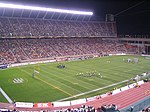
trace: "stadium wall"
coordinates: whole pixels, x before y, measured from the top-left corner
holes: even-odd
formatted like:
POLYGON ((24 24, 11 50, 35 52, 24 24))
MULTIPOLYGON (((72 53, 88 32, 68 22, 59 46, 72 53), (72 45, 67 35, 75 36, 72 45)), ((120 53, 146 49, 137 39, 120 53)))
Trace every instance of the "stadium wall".
MULTIPOLYGON (((31 60, 33 61, 29 60, 27 61, 29 62, 17 63, 7 65, 8 68, 12 67, 21 66, 28 65, 32 64, 30 65, 41 63, 48 63, 53 62, 66 61, 70 61, 83 60, 91 58, 102 57, 106 56, 110 56, 117 55, 115 56, 120 55, 135 55, 133 54, 119 53, 115 53, 106 55, 94 54, 84 55, 80 55, 65 57, 58 57, 54 59, 54 58, 42 60, 31 60)), ((149 59, 150 55, 140 55, 142 56, 149 59)))
POLYGON ((10 64, 9 63, 8 68, 11 67, 21 66, 33 64, 44 63, 56 62, 63 61, 70 61, 83 60, 91 58, 102 57, 106 56, 119 55, 128 55, 124 53, 120 53, 114 54, 116 53, 112 54, 94 54, 80 55, 69 56, 61 57, 54 58, 41 60, 29 60, 25 62, 19 63, 10 64))
POLYGON ((150 106, 150 96, 147 97, 139 101, 132 104, 125 108, 119 111, 122 112, 131 112, 131 106, 132 108, 133 106, 133 111, 132 112, 137 112, 142 111, 145 107, 150 106))

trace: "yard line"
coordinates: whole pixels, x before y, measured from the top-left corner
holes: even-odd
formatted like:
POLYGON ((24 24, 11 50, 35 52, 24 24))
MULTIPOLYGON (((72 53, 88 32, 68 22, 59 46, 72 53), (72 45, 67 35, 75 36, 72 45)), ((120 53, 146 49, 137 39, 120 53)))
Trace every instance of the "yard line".
MULTIPOLYGON (((75 90, 79 92, 80 93, 84 93, 80 91, 73 88, 62 83, 53 79, 50 79, 62 84, 63 85, 75 90)), ((21 71, 25 72, 29 74, 30 73, 26 71, 21 69, 20 67, 21 71)), ((57 88, 55 89, 60 88, 53 85, 52 87, 57 88)), ((50 78, 50 77, 43 75, 44 76, 48 78, 50 78)), ((69 93, 70 96, 74 96, 72 95, 69 93)), ((48 72, 44 71, 45 72, 49 74, 48 72)), ((43 79, 43 81, 44 81, 44 80, 43 79)), ((46 81, 45 80, 45 82, 46 82, 46 81)), ((48 83, 47 82, 47 84, 48 84, 48 83)), ((52 85, 52 84, 51 83, 51 85, 52 85)), ((82 87, 83 87, 83 86, 82 85, 82 87)), ((84 88, 85 88, 85 87, 84 86, 84 88)), ((62 89, 61 88, 61 90, 62 90, 62 89)), ((63 89, 63 91, 64 91, 64 90, 63 89)))
MULTIPOLYGON (((76 81, 81 82, 92 86, 97 88, 99 86, 92 85, 94 84, 89 84, 89 83, 78 80, 76 81)), ((63 76, 63 78, 59 77, 60 78, 67 81, 71 83, 73 83, 69 81, 65 79, 64 78, 63 76)), ((88 87, 83 86, 79 85, 84 88, 89 89, 88 87)), ((50 73, 46 71, 42 71, 45 72, 48 74, 50 73)), ((55 77, 57 77, 56 74, 55 77)), ((66 77, 67 77, 69 76, 64 76, 66 77)), ((43 68, 46 69, 48 68, 43 68)), ((75 80, 74 78, 73 80, 75 80)), ((81 91, 80 90, 80 92, 81 92, 81 91)))
MULTIPOLYGON (((106 80, 105 80, 104 84, 102 81, 98 81, 97 83, 103 85, 106 85, 105 81, 106 83, 106 81, 110 83, 112 83, 112 81, 106 80), (100 82, 101 83, 99 83, 99 82, 100 82)), ((89 85, 95 86, 97 89, 99 86, 89 83, 91 82, 87 83, 89 82, 83 82, 85 81, 77 80, 84 83, 85 83, 89 85)), ((85 64, 83 68, 85 68, 89 70, 89 67, 84 67, 87 65, 85 64)), ((73 71, 77 71, 74 69, 72 69, 73 67, 69 70, 73 71)), ((93 71, 95 70, 90 70, 93 71)), ((87 80, 89 81, 88 78, 87 80)), ((82 72, 81 70, 80 72, 82 72)), ((72 64, 72 66, 73 66, 73 65, 72 64)), ((88 85, 88 87, 89 87, 89 86, 88 85)))
POLYGON ((3 90, 0 86, 0 91, 2 94, 6 99, 9 103, 13 103, 13 102, 9 97, 3 90))
MULTIPOLYGON (((120 80, 120 77, 123 77, 121 75, 119 75, 120 73, 112 72, 112 73, 110 73, 107 71, 107 69, 103 70, 102 73, 108 74, 108 75, 106 75, 109 79, 114 79, 115 80, 115 79, 119 79, 120 80), (119 74, 117 75, 117 74, 119 74), (110 75, 112 75, 110 76, 110 75), (109 76, 108 76, 109 75, 109 76)), ((110 80, 108 80, 110 82, 110 80)), ((118 80, 116 80, 117 82, 118 80)))
MULTIPOLYGON (((42 71, 44 72, 48 74, 50 73, 46 71, 42 71)), ((48 78, 51 78, 45 75, 42 75, 48 78)), ((86 88, 88 87, 83 86, 85 87, 82 86, 80 87, 86 88)), ((73 89, 75 88, 73 88, 69 86, 68 87, 73 89)), ((52 79, 50 79, 55 81, 57 80, 52 79)), ((81 95, 83 92, 80 91, 81 95)), ((62 83, 64 86, 65 84, 62 83)), ((48 68, 43 68, 46 69, 48 68)), ((56 75, 56 77, 57 77, 57 76, 56 75)), ((64 78, 63 79, 64 81, 64 78)), ((67 81, 68 81, 68 80, 67 79, 67 81)), ((70 81, 69 80, 69 82, 70 82, 70 81)), ((109 82, 110 82, 110 81, 109 80, 109 82)), ((62 82, 59 82, 60 83, 62 82)), ((67 86, 68 85, 66 85, 66 86, 67 86)), ((78 91, 79 90, 77 90, 77 91, 78 91)), ((76 97, 76 96, 75 95, 75 97, 76 97)), ((57 81, 57 82, 58 82, 58 81, 57 81)), ((75 90, 76 90, 76 89, 75 89, 75 90)))
MULTIPOLYGON (((66 85, 60 82, 58 83, 61 83, 63 85, 64 85, 70 88, 75 89, 71 87, 66 85)), ((46 71, 45 71, 47 68, 43 68, 45 69, 43 72, 47 73, 48 74, 50 73, 46 71)), ((51 78, 45 75, 41 75, 46 77, 49 78, 51 78)), ((86 88, 88 87, 83 86, 80 87, 86 88)), ((83 94, 82 93, 84 92, 79 91, 79 93, 83 94)), ((57 82, 59 82, 53 79, 50 79, 56 81, 57 82)), ((66 80, 66 81, 71 82, 67 80, 66 80)), ((77 91, 79 90, 74 89, 77 91)), ((62 79, 65 80, 64 78, 62 79)), ((57 77, 57 76, 56 75, 56 77, 57 77)), ((109 82, 110 82, 110 81, 109 80, 109 82)), ((88 89, 89 89, 90 88, 88 88, 88 89)))
MULTIPOLYGON (((37 77, 36 78, 38 79, 52 87, 62 92, 67 94, 67 95, 71 96, 73 95, 63 90, 58 87, 51 84, 37 77)), ((28 74, 30 74, 30 73, 24 70, 23 71, 20 67, 19 71, 20 70, 28 74)))
MULTIPOLYGON (((100 86, 98 86, 93 84, 80 80, 77 81, 79 82, 86 83, 86 84, 94 86, 97 88, 100 86)), ((112 81, 105 80, 104 84, 102 81, 99 81, 96 83, 103 85, 101 84, 105 85, 106 83, 106 81, 110 83, 112 81), (99 83, 99 82, 100 82, 101 83, 99 83)), ((72 69, 71 69, 71 71, 76 71, 72 69)), ((88 81, 90 80, 88 79, 87 79, 88 81)), ((67 77, 66 75, 65 77, 67 77)), ((74 79, 73 78, 73 80, 74 80, 74 79)), ((88 87, 89 87, 89 86, 88 85, 88 87)))
MULTIPOLYGON (((41 74, 43 75, 41 76, 43 76, 50 79, 54 81, 54 82, 61 83, 61 85, 67 86, 66 87, 74 90, 79 93, 81 93, 83 92, 73 88, 72 87, 58 81, 51 78, 46 75, 41 74)), ((46 71, 42 71, 44 72, 48 74, 50 73, 46 71)), ((67 80, 65 81, 67 81, 71 83, 73 83, 67 80)), ((81 87, 86 88, 86 87, 81 86, 81 87)), ((63 79, 64 81, 64 78, 60 78, 63 79)), ((59 88, 58 86, 57 88, 59 88)), ((89 89, 88 87, 87 89, 89 89)), ((56 75, 56 77, 57 77, 57 76, 56 75)), ((71 96, 72 96, 72 95, 71 94, 71 96)))
POLYGON ((60 90, 60 91, 69 95, 70 96, 71 96, 73 95, 63 90, 58 87, 55 86, 50 83, 47 82, 43 80, 38 77, 36 77, 36 78, 49 85, 56 89, 60 90))
MULTIPOLYGON (((41 75, 52 80, 58 83, 62 83, 60 84, 66 86, 66 87, 74 90, 79 93, 81 93, 83 92, 73 88, 72 87, 58 81, 51 78, 46 75, 43 74, 41 75)), ((43 72, 47 73, 48 74, 50 73, 48 72, 43 70, 43 72)), ((59 77, 60 78, 64 80, 66 79, 59 77)), ((71 83, 73 83, 67 80, 65 81, 67 81, 71 83)), ((56 75, 55 77, 57 77, 56 75)), ((46 68, 45 67, 45 69, 46 69, 46 68)), ((42 71, 42 70, 41 69, 41 71, 42 71)), ((54 76, 54 75, 53 74, 53 76, 54 76)), ((87 87, 87 89, 88 89, 88 88, 87 87)))
MULTIPOLYGON (((67 80, 63 78, 62 79, 67 81, 69 80, 67 80)), ((49 74, 49 72, 43 71, 45 72, 49 74)), ((82 86, 80 87, 87 88, 84 86, 85 87, 82 86)), ((82 94, 84 92, 79 92, 82 94)), ((47 69, 46 67, 45 69, 47 69)), ((86 81, 85 83, 87 83, 86 81)), ((57 77, 57 76, 56 75, 56 77, 57 77)), ((67 75, 67 77, 68 77, 68 76, 67 75)), ((48 78, 49 78, 49 77, 48 76, 48 78)), ((58 82, 58 81, 57 80, 57 82, 58 82)), ((69 81, 69 82, 70 82, 71 81, 69 81)), ((109 80, 109 82, 110 82, 110 81, 109 80)), ((60 82, 59 81, 59 83, 60 83, 60 82)), ((62 84, 63 84, 63 83, 62 82, 62 84)), ((70 86, 69 85, 69 87, 70 87, 70 86)), ((72 88, 72 87, 71 86, 71 88, 72 88)), ((89 88, 88 87, 88 89, 89 89, 89 88)))
MULTIPOLYGON (((119 67, 126 68, 125 66, 124 66, 120 66, 119 67)), ((143 67, 139 67, 138 65, 138 68, 145 68, 143 67)), ((117 68, 119 66, 116 67, 113 68, 117 68)), ((129 71, 135 70, 133 69, 129 71)), ((48 69, 47 67, 46 69, 48 69)), ((68 80, 68 82, 69 82, 69 81, 68 80)))
POLYGON ((74 90, 78 92, 78 93, 82 93, 83 92, 73 88, 72 87, 62 83, 49 77, 45 75, 42 74, 42 76, 43 76, 50 79, 54 81, 54 82, 61 83, 61 85, 66 86, 66 87, 74 90))
MULTIPOLYGON (((129 71, 138 70, 138 69, 133 68, 135 69, 125 70, 127 71, 123 71, 121 72, 128 73, 129 71)), ((121 68, 127 68, 128 69, 126 66, 118 66, 121 68)), ((137 68, 146 68, 142 66, 141 66, 137 66, 137 68)), ((119 68, 117 67, 112 67, 115 68, 119 68)), ((110 68, 110 69, 114 70, 111 68, 110 68)), ((138 65, 139 65, 139 64, 138 63, 138 65)), ((148 64, 148 66, 149 66, 149 65, 148 64)))
POLYGON ((94 92, 107 88, 113 86, 124 83, 124 82, 128 82, 130 80, 126 80, 116 83, 106 86, 105 86, 101 88, 100 88, 90 91, 79 94, 69 97, 58 100, 55 102, 59 101, 62 101, 70 99, 76 97, 88 94, 94 92))

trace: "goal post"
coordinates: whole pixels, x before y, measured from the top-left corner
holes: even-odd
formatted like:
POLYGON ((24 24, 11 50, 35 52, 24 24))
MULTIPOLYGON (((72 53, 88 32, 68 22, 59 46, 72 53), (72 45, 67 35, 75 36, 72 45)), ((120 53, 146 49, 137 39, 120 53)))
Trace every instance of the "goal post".
POLYGON ((34 71, 40 72, 40 67, 39 63, 38 63, 34 65, 34 71))
POLYGON ((35 74, 40 74, 40 67, 39 63, 34 65, 34 69, 32 74, 32 78, 34 78, 35 74))

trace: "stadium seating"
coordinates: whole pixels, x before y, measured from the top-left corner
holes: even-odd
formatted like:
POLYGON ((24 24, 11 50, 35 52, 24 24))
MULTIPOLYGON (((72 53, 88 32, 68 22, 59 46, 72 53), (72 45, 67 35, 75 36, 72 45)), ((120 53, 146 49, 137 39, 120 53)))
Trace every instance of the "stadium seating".
MULTIPOLYGON (((0 41, 0 63, 16 63, 25 61, 29 60, 38 59, 53 58, 57 57, 70 56, 76 55, 95 54, 103 54, 122 53, 127 53, 128 51, 131 52, 131 50, 130 48, 126 48, 124 44, 119 43, 118 41, 102 40, 101 38, 97 37, 88 38, 82 37, 78 38, 72 37, 60 38, 62 37, 58 38, 8 38, 1 38, 0 41)), ((134 48, 132 52, 136 52, 135 47, 134 48)))
POLYGON ((0 36, 5 37, 28 37, 30 36, 35 37, 48 36, 57 37, 55 36, 64 37, 92 37, 90 36, 99 37, 112 37, 117 36, 115 25, 115 23, 113 22, 87 22, 63 21, 51 20, 33 19, 29 19, 11 18, 0 18, 0 36))
POLYGON ((130 52, 135 53, 137 49, 137 47, 128 46, 113 40, 104 40, 98 37, 116 37, 116 32, 115 23, 113 22, 88 22, 82 21, 84 22, 74 21, 64 21, 36 19, 11 18, 2 18, 1 16, 0 21, 0 37, 4 37, 0 39, 0 64, 11 63, 17 63, 35 59, 42 59, 58 57, 67 56, 79 55, 92 54, 100 54, 106 55, 104 54, 121 53, 125 53, 130 52))
MULTIPOLYGON (((119 42, 115 41, 113 41, 103 40, 97 37, 88 38, 82 37, 78 38, 72 37, 68 37, 64 38, 18 38, 8 38, 10 39, 5 38, 1 38, 0 41, 0 63, 8 63, 21 62, 25 60, 40 59, 53 57, 70 56, 75 55, 94 54, 103 54, 122 53, 127 53, 128 51, 131 52, 131 49, 126 48, 124 44, 120 44, 119 42)), ((132 52, 136 52, 135 47, 134 48, 132 52)))

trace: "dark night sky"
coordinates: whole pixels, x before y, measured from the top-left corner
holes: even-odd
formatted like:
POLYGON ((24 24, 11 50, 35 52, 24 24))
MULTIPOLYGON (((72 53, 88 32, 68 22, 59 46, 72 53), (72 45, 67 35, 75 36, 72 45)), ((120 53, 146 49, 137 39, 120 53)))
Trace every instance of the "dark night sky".
POLYGON ((130 9, 131 10, 126 11, 115 17, 116 22, 117 20, 118 34, 149 34, 150 36, 150 0, 1 0, 3 2, 22 4, 40 6, 53 7, 57 8, 78 9, 88 10, 93 11, 95 16, 98 16, 102 18, 105 18, 105 14, 106 14, 110 13, 115 15, 116 14, 122 11, 127 9, 127 8, 131 7, 140 2, 142 2, 140 5, 130 9), (143 2, 141 1, 145 1, 143 2))

